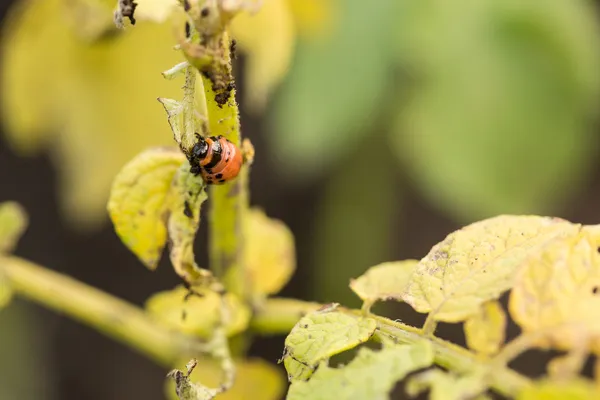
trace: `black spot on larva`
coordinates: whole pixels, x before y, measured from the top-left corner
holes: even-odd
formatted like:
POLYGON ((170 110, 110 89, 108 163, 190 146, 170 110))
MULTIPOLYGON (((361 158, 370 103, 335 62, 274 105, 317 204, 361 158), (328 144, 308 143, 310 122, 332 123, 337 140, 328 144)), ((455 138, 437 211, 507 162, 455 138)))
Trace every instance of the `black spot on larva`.
POLYGON ((189 218, 191 218, 193 217, 193 213, 191 209, 190 205, 187 200, 185 201, 184 202, 184 211, 183 211, 185 216, 189 218))
POLYGON ((206 7, 201 10, 201 17, 207 17, 210 13, 210 11, 208 7, 206 7))
POLYGON ((592 289, 592 293, 594 294, 598 294, 600 291, 600 287, 596 286, 595 285, 592 289))
POLYGON ((222 179, 223 175, 222 173, 219 173, 214 176, 218 179, 222 179))
POLYGON ((219 183, 224 183, 225 181, 225 179, 221 179, 220 178, 219 183))

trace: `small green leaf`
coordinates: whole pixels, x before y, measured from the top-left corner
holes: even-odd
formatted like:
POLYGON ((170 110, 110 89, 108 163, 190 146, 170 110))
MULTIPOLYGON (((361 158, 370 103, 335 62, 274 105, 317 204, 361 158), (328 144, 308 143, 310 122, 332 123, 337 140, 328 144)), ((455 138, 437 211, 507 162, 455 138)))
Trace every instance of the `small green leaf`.
POLYGON ((28 219, 26 212, 17 202, 5 202, 0 204, 0 253, 10 253, 15 247, 17 242, 27 227, 28 219))
POLYGON ((124 166, 114 179, 107 208, 117 234, 125 245, 139 258, 146 267, 152 270, 156 268, 167 239, 167 233, 165 223, 168 211, 167 196, 171 187, 175 173, 185 160, 183 155, 177 148, 153 148, 141 153, 124 166))
POLYGON ((438 369, 433 369, 414 376, 407 382, 406 391, 411 397, 415 397, 419 394, 426 390, 430 390, 429 400, 452 400, 475 399, 482 399, 486 398, 482 394, 486 389, 485 381, 483 372, 459 377, 442 371, 438 369))
POLYGON ((386 262, 370 268, 368 271, 357 279, 351 280, 350 287, 363 301, 371 303, 380 300, 402 300, 402 296, 408 284, 412 274, 419 261, 417 260, 406 260, 395 262, 386 262))
POLYGON ((170 212, 167 225, 170 242, 170 258, 176 273, 190 283, 195 283, 199 280, 210 276, 209 271, 201 269, 196 263, 193 248, 194 241, 200 222, 200 209, 202 204, 207 198, 204 182, 200 175, 196 176, 191 173, 189 163, 185 161, 175 175, 172 188, 168 202, 170 212))
POLYGON ((375 330, 377 325, 375 320, 368 318, 358 317, 335 311, 326 310, 312 313, 302 318, 295 326, 285 340, 285 347, 283 360, 290 380, 306 379, 311 376, 313 372, 320 362, 329 358, 334 355, 353 348, 366 341, 371 337, 375 330))
POLYGON ((441 242, 434 246, 427 256, 420 261, 413 274, 402 298, 417 311, 423 313, 432 312, 436 321, 459 322, 479 312, 481 305, 487 301, 498 298, 502 293, 512 287, 516 271, 528 255, 535 252, 544 244, 557 237, 573 234, 579 230, 580 226, 561 219, 532 216, 499 216, 469 225, 449 235, 441 242))
POLYGON ((528 386, 517 395, 516 400, 596 400, 600 398, 600 389, 589 381, 581 379, 570 381, 554 381, 544 380, 528 386))
POLYGON ((274 294, 280 291, 291 277, 295 269, 295 257, 294 238, 292 233, 284 223, 278 220, 268 218, 262 210, 252 209, 247 215, 245 229, 246 233, 245 240, 246 249, 245 258, 245 265, 253 294, 258 295, 274 294))
POLYGON ((423 341, 413 345, 404 345, 385 347, 380 351, 361 348, 356 356, 348 365, 338 368, 330 368, 324 361, 308 381, 297 380, 292 382, 287 398, 289 400, 312 399, 336 399, 340 400, 351 399, 387 399, 389 393, 397 381, 403 379, 408 373, 431 365, 433 361, 433 353, 429 342, 423 341))
POLYGON ((474 350, 480 354, 488 356, 497 353, 500 347, 504 342, 505 338, 506 324, 506 314, 501 304, 497 301, 490 301, 483 304, 478 312, 466 320, 464 324, 464 330, 467 344, 469 348, 474 350))
POLYGON ((185 288, 181 286, 173 290, 156 293, 146 301, 146 310, 162 324, 188 334, 192 334, 206 339, 210 339, 216 326, 221 325, 221 302, 224 300, 229 320, 225 323, 225 331, 229 337, 245 330, 248 325, 250 317, 250 310, 238 298, 231 294, 226 294, 223 299, 219 294, 212 291, 196 291, 200 294, 192 294, 185 288))

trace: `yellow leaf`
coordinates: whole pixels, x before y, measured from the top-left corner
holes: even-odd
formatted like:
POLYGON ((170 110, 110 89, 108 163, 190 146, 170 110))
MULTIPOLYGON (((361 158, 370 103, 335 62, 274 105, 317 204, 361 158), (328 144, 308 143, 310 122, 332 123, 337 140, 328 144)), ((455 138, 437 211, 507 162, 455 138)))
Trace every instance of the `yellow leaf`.
POLYGON ((565 382, 547 380, 538 382, 534 385, 530 385, 520 392, 516 398, 518 400, 597 400, 600 396, 600 391, 591 382, 581 379, 565 382))
MULTIPOLYGON (((98 222, 105 217, 104 210, 111 182, 121 166, 143 149, 152 146, 174 144, 168 124, 156 98, 162 96, 173 98, 179 96, 181 85, 163 78, 160 72, 183 60, 182 54, 173 50, 174 39, 171 24, 139 23, 133 28, 90 42, 73 29, 72 16, 65 12, 67 2, 60 0, 16 1, 16 9, 7 18, 8 24, 2 34, 1 83, 3 123, 10 142, 20 153, 31 153, 48 144, 60 174, 61 203, 65 216, 75 223, 98 222)), ((106 12, 112 19, 112 8, 108 7, 106 12)))
POLYGON ((237 40, 240 49, 247 53, 247 62, 245 74, 248 83, 245 91, 246 95, 245 103, 253 112, 262 111, 266 105, 267 100, 277 84, 284 78, 289 68, 293 52, 296 35, 296 31, 293 18, 287 0, 264 0, 262 7, 256 14, 243 13, 237 16, 231 23, 232 36, 237 40))
POLYGON ((245 242, 246 249, 245 264, 252 289, 252 293, 259 295, 275 294, 281 290, 291 277, 295 269, 295 254, 293 234, 283 222, 267 217, 263 211, 253 208, 247 215, 245 242))
POLYGON ((576 232, 580 227, 562 219, 533 216, 510 216, 506 215, 484 220, 470 225, 449 235, 441 242, 434 246, 427 256, 419 262, 402 297, 404 301, 410 304, 416 311, 424 313, 431 312, 436 321, 459 322, 477 313, 482 303, 497 298, 505 291, 512 287, 515 273, 527 255, 536 251, 542 245, 555 237, 576 232))
POLYGON ((386 262, 370 268, 367 272, 358 278, 351 280, 350 287, 363 301, 371 303, 380 300, 401 300, 403 292, 408 284, 411 275, 418 262, 417 260, 406 260, 395 262, 386 262))
POLYGON ((540 338, 536 345, 543 346, 550 345, 563 350, 574 349, 578 351, 588 348, 596 352, 600 351, 600 256, 597 251, 599 242, 584 228, 580 234, 567 238, 558 238, 546 245, 542 250, 531 255, 517 277, 515 285, 511 293, 509 305, 510 314, 525 334, 536 335, 540 338))
POLYGON ((185 160, 183 154, 177 148, 153 148, 142 153, 126 164, 114 180, 107 208, 117 233, 123 242, 149 269, 154 270, 159 260, 166 242, 167 234, 165 223, 168 208, 167 197, 172 185, 174 176, 176 172, 185 160))
POLYGON ((187 161, 181 165, 174 178, 173 185, 168 202, 170 211, 167 224, 170 243, 170 260, 177 274, 189 283, 201 283, 196 281, 201 278, 210 276, 209 271, 203 270, 196 264, 193 245, 200 222, 200 207, 207 197, 204 182, 200 175, 196 176, 191 173, 189 164, 187 161))
POLYGON ((28 224, 28 218, 24 209, 17 202, 5 202, 0 204, 0 253, 10 253, 15 247, 19 239, 25 230, 28 224))
POLYGON ((489 356, 497 353, 500 347, 504 342, 505 338, 506 324, 506 314, 501 305, 498 301, 490 301, 483 304, 478 313, 473 315, 466 320, 464 324, 464 328, 466 340, 468 347, 483 355, 489 356))
MULTIPOLYGON (((242 360, 235 360, 236 374, 236 378, 233 387, 229 390, 217 397, 218 400, 238 400, 243 399, 264 400, 276 400, 280 399, 285 389, 285 379, 280 370, 270 363, 257 358, 242 360)), ((200 359, 194 370, 190 375, 191 381, 200 383, 205 386, 212 387, 219 387, 222 382, 222 373, 218 361, 210 359, 200 359)), ((175 391, 175 383, 169 379, 166 386, 166 395, 169 400, 178 400, 175 391)), ((185 360, 180 364, 186 364, 185 360)))
MULTIPOLYGON (((188 334, 192 334, 207 339, 211 338, 214 328, 221 323, 221 307, 222 297, 215 292, 209 290, 197 292, 200 294, 192 294, 182 285, 172 290, 159 292, 148 299, 146 303, 146 309, 157 321, 166 326, 188 334)), ((250 317, 250 310, 236 297, 229 293, 224 296, 225 305, 228 312, 228 321, 225 325, 225 330, 228 336, 244 331, 248 325, 250 317)))
POLYGON ((485 395, 481 395, 486 389, 485 381, 484 377, 485 371, 481 371, 475 372, 469 375, 459 376, 436 369, 432 369, 420 374, 415 375, 408 380, 406 388, 407 394, 414 397, 426 390, 430 391, 429 400, 452 400, 475 399, 486 399, 485 395))
POLYGON ((305 380, 310 377, 320 362, 329 358, 334 355, 353 348, 366 341, 371 337, 376 328, 376 320, 352 316, 335 311, 317 311, 302 318, 294 327, 285 340, 285 347, 283 360, 287 371, 289 380, 305 380))

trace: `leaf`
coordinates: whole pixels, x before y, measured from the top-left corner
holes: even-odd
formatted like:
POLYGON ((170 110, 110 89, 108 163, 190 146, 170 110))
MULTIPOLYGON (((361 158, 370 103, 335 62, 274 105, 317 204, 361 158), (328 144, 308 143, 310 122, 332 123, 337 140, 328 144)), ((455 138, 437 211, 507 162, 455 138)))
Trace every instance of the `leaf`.
POLYGON ((370 268, 367 272, 358 278, 351 280, 350 287, 363 301, 371 303, 379 300, 383 301, 388 300, 402 300, 402 295, 418 262, 417 260, 406 260, 394 262, 386 262, 370 268))
POLYGON ((529 385, 516 396, 516 400, 594 400, 600 398, 600 390, 590 382, 582 379, 570 381, 552 381, 546 380, 538 382, 534 385, 529 385))
POLYGON ((278 293, 291 277, 296 267, 295 258, 294 238, 292 233, 284 223, 278 220, 269 218, 262 210, 253 209, 247 214, 245 228, 245 265, 252 293, 259 295, 266 295, 278 293))
POLYGON ((210 271, 202 269, 196 264, 193 245, 200 222, 200 209, 202 204, 207 198, 204 182, 200 176, 194 176, 190 171, 189 162, 184 162, 176 172, 173 182, 173 186, 169 198, 169 206, 170 212, 167 225, 170 242, 170 258, 176 273, 189 283, 193 283, 204 278, 210 277, 210 271))
POLYGON ((0 204, 0 253, 9 253, 13 251, 18 241, 28 225, 28 217, 21 205, 15 202, 4 202, 0 204))
POLYGON ((480 219, 501 213, 548 213, 566 200, 587 181, 594 158, 595 138, 590 135, 589 121, 596 113, 600 90, 600 31, 593 4, 585 1, 549 2, 541 0, 523 2, 518 0, 473 2, 465 0, 450 3, 442 0, 402 2, 401 20, 396 22, 400 57, 410 71, 418 72, 418 83, 408 101, 404 99, 392 141, 395 152, 410 171, 413 179, 432 203, 462 220, 480 219))
POLYGON ((497 301, 490 301, 483 304, 478 313, 473 315, 465 321, 464 328, 466 340, 468 347, 480 354, 488 356, 492 355, 498 352, 500 346, 504 343, 506 330, 506 315, 501 304, 497 301))
POLYGON ((338 368, 330 368, 324 361, 308 381, 297 380, 292 382, 287 398, 288 400, 305 399, 387 399, 389 394, 396 382, 404 378, 410 372, 429 366, 433 361, 433 352, 429 342, 423 341, 416 344, 385 347, 379 352, 364 348, 359 349, 357 356, 346 366, 338 368))
POLYGON ((268 99, 275 88, 286 75, 291 62, 296 39, 296 28, 287 0, 266 0, 256 14, 243 13, 239 15, 232 21, 230 29, 239 46, 247 55, 245 76, 248 82, 245 92, 245 104, 248 109, 254 112, 262 111, 265 107, 268 99))
MULTIPOLYGON (((221 297, 218 293, 208 290, 198 291, 199 294, 191 294, 184 286, 179 286, 173 290, 158 292, 148 299, 145 306, 148 312, 158 321, 162 324, 187 334, 192 334, 208 340, 211 336, 215 327, 221 323, 221 297)), ((224 299, 229 316, 228 321, 225 325, 225 331, 229 337, 245 330, 248 325, 250 317, 250 310, 236 297, 232 294, 225 294, 224 299)))
MULTIPOLYGON (((280 370, 270 363, 257 358, 243 360, 235 360, 236 376, 235 382, 232 388, 217 397, 218 400, 230 400, 243 399, 249 396, 256 400, 276 400, 280 399, 285 389, 285 380, 283 375, 280 370)), ((193 382, 199 382, 209 387, 219 387, 222 381, 221 370, 219 364, 216 360, 208 359, 200 359, 196 367, 190 376, 193 382)), ((174 383, 171 380, 166 386, 166 394, 168 399, 173 400, 177 400, 174 383)))
POLYGON ((371 337, 376 328, 376 321, 372 319, 357 317, 335 311, 317 311, 302 318, 294 327, 286 339, 283 361, 290 381, 297 380, 304 380, 310 377, 320 362, 329 358, 334 355, 353 348, 366 341, 371 337))
POLYGON ((442 371, 438 369, 433 369, 411 377, 407 382, 406 391, 409 396, 414 397, 426 390, 430 389, 429 400, 452 400, 475 399, 486 399, 484 395, 480 394, 486 390, 483 378, 484 372, 459 377, 442 371))
MULTIPOLYGON (((84 38, 74 29, 73 16, 65 12, 66 8, 63 0, 45 0, 41 2, 26 0, 16 2, 1 36, 1 66, 0 85, 2 120, 9 143, 21 154, 32 154, 48 146, 59 175, 60 203, 64 217, 79 227, 91 226, 104 220, 106 203, 113 178, 124 164, 148 146, 174 145, 165 116, 156 100, 157 96, 176 98, 180 95, 181 83, 166 80, 159 74, 162 70, 183 60, 181 54, 173 49, 172 24, 139 23, 134 27, 110 36, 103 36, 92 42, 84 38)), ((112 20, 112 8, 116 4, 111 1, 104 14, 94 14, 99 18, 112 20)))
POLYGON ((531 255, 518 275, 510 297, 509 310, 512 317, 525 334, 539 337, 535 344, 539 346, 552 346, 559 349, 567 350, 571 349, 578 350, 589 348, 596 352, 600 351, 600 256, 597 251, 600 241, 584 228, 580 234, 566 238, 558 238, 548 244, 540 251, 531 255))
POLYGON ((183 155, 177 148, 154 148, 143 152, 126 164, 116 177, 113 183, 107 208, 116 231, 123 242, 142 262, 146 267, 152 270, 156 268, 167 239, 166 220, 168 208, 167 196, 170 190, 176 172, 185 160, 183 155))
POLYGON ((389 85, 391 52, 387 51, 392 39, 391 28, 395 22, 393 10, 395 1, 387 0, 375 6, 367 6, 363 0, 346 0, 335 15, 337 19, 326 39, 309 43, 299 43, 293 66, 287 79, 287 83, 274 107, 273 133, 270 137, 281 171, 298 179, 311 179, 328 170, 355 149, 362 139, 377 132, 373 130, 373 117, 380 108, 389 85))
POLYGON ((480 306, 487 301, 498 298, 502 293, 512 287, 517 269, 528 255, 537 251, 541 246, 556 237, 574 234, 580 227, 562 219, 533 216, 509 216, 505 215, 481 221, 465 227, 449 235, 432 249, 419 263, 410 279, 409 284, 402 298, 417 311, 423 313, 433 312, 435 320, 449 322, 460 322, 479 312, 480 306))

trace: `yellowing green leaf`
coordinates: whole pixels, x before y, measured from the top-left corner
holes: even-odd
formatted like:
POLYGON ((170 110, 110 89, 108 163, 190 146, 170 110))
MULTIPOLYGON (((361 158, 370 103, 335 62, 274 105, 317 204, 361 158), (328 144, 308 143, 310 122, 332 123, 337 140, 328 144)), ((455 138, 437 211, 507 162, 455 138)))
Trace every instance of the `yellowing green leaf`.
POLYGON ((479 219, 500 213, 547 213, 574 193, 578 186, 585 184, 595 154, 588 123, 597 109, 600 89, 600 31, 593 4, 586 0, 564 1, 470 1, 418 0, 401 2, 396 21, 400 58, 409 65, 411 71, 418 71, 419 79, 408 100, 403 99, 396 132, 393 137, 393 148, 432 203, 463 220, 479 219))
POLYGON ((401 300, 406 287, 413 272, 418 263, 418 260, 405 260, 396 262, 386 262, 370 268, 368 271, 357 279, 351 280, 350 287, 363 301, 371 303, 380 300, 401 300))
POLYGON ((434 246, 427 256, 420 261, 413 274, 402 298, 417 311, 423 313, 432 312, 436 321, 459 322, 477 313, 481 305, 487 301, 498 298, 502 293, 512 287, 516 271, 527 255, 538 250, 540 246, 557 236, 565 236, 577 232, 579 226, 557 218, 530 216, 500 216, 472 224, 447 236, 443 241, 434 246))
POLYGON ((600 256, 597 250, 600 244, 584 229, 581 234, 566 238, 558 238, 546 245, 542 250, 531 255, 518 275, 510 297, 509 308, 511 316, 522 329, 524 334, 535 335, 539 337, 537 344, 544 346, 551 345, 560 349, 582 349, 589 348, 600 352, 600 256))
POLYGON ((295 269, 295 252, 293 235, 287 226, 281 221, 268 218, 264 212, 254 208, 248 213, 245 228, 246 233, 245 238, 246 253, 245 258, 245 266, 253 293, 259 295, 278 293, 291 277, 295 269))
POLYGON ((155 269, 159 260, 167 239, 166 221, 168 208, 167 196, 172 186, 174 175, 185 160, 183 154, 176 148, 153 148, 140 154, 128 163, 114 179, 107 208, 117 233, 125 245, 151 270, 155 269))
POLYGON ((506 324, 506 315, 500 303, 496 301, 490 301, 483 304, 478 313, 473 315, 466 320, 464 324, 464 329, 466 340, 468 347, 481 354, 488 356, 497 353, 500 347, 504 342, 505 338, 506 324))
MULTIPOLYGON (((239 360, 235 360, 236 374, 236 378, 233 387, 229 390, 221 394, 216 398, 219 400, 234 400, 250 398, 257 400, 279 400, 285 389, 285 378, 279 369, 273 365, 263 360, 255 358, 256 359, 239 360)), ((197 382, 209 387, 219 387, 222 382, 222 374, 220 366, 217 361, 210 359, 200 359, 196 367, 190 376, 192 382, 197 382)), ((170 380, 166 386, 167 398, 171 400, 177 400, 174 383, 170 380)))
POLYGON ((5 202, 0 204, 0 253, 10 253, 15 247, 19 239, 27 227, 28 219, 26 212, 17 202, 5 202))
POLYGON ((200 207, 207 197, 204 180, 199 176, 191 174, 189 162, 185 162, 181 165, 174 178, 169 200, 169 206, 170 212, 167 223, 170 248, 170 259, 177 274, 189 283, 195 283, 199 279, 211 276, 207 270, 203 270, 196 264, 193 245, 200 222, 200 207))
MULTIPOLYGON (((60 174, 61 202, 65 217, 78 224, 102 221, 105 217, 105 207, 112 180, 123 165, 141 151, 149 146, 172 145, 173 141, 165 116, 156 100, 159 95, 175 99, 180 92, 181 84, 163 79, 160 72, 182 60, 181 54, 173 49, 174 41, 171 24, 141 23, 111 36, 98 38, 93 44, 73 28, 72 15, 67 13, 65 0, 51 0, 37 1, 25 0, 15 2, 15 9, 6 19, 8 23, 2 33, 1 66, 2 123, 10 143, 21 153, 33 153, 47 144, 60 174)), ((112 8, 116 2, 107 8, 107 17, 112 19, 112 8)))
POLYGON ((371 337, 376 328, 376 321, 372 319, 353 316, 335 311, 317 311, 302 318, 294 327, 285 340, 285 347, 283 360, 287 371, 289 380, 304 380, 310 377, 320 362, 329 358, 334 355, 353 348, 366 341, 371 337))
POLYGON ((518 400, 595 400, 600 398, 600 390, 588 381, 579 379, 572 381, 551 381, 545 380, 529 386, 520 392, 516 398, 518 400))
POLYGON ((452 400, 475 399, 485 399, 480 395, 486 388, 484 382, 482 373, 476 373, 472 375, 456 376, 442 371, 438 369, 433 369, 411 377, 407 384, 406 390, 409 395, 414 397, 426 390, 430 389, 429 400, 452 400))
POLYGON ((230 336, 245 330, 249 322, 250 316, 250 311, 238 298, 231 294, 226 294, 223 301, 221 296, 215 292, 209 290, 198 292, 202 297, 195 294, 189 295, 189 291, 185 288, 180 286, 173 290, 160 292, 150 297, 146 303, 146 309, 159 322, 178 331, 208 339, 211 337, 215 327, 221 323, 221 302, 224 301, 229 318, 225 326, 226 333, 230 336))
POLYGON ((413 345, 405 345, 385 347, 380 351, 361 348, 356 356, 348 365, 337 368, 331 368, 324 362, 308 381, 294 380, 287 395, 287 400, 313 399, 337 399, 342 400, 349 399, 386 399, 396 382, 404 378, 408 373, 431 365, 433 358, 433 352, 428 342, 424 341, 413 345))

